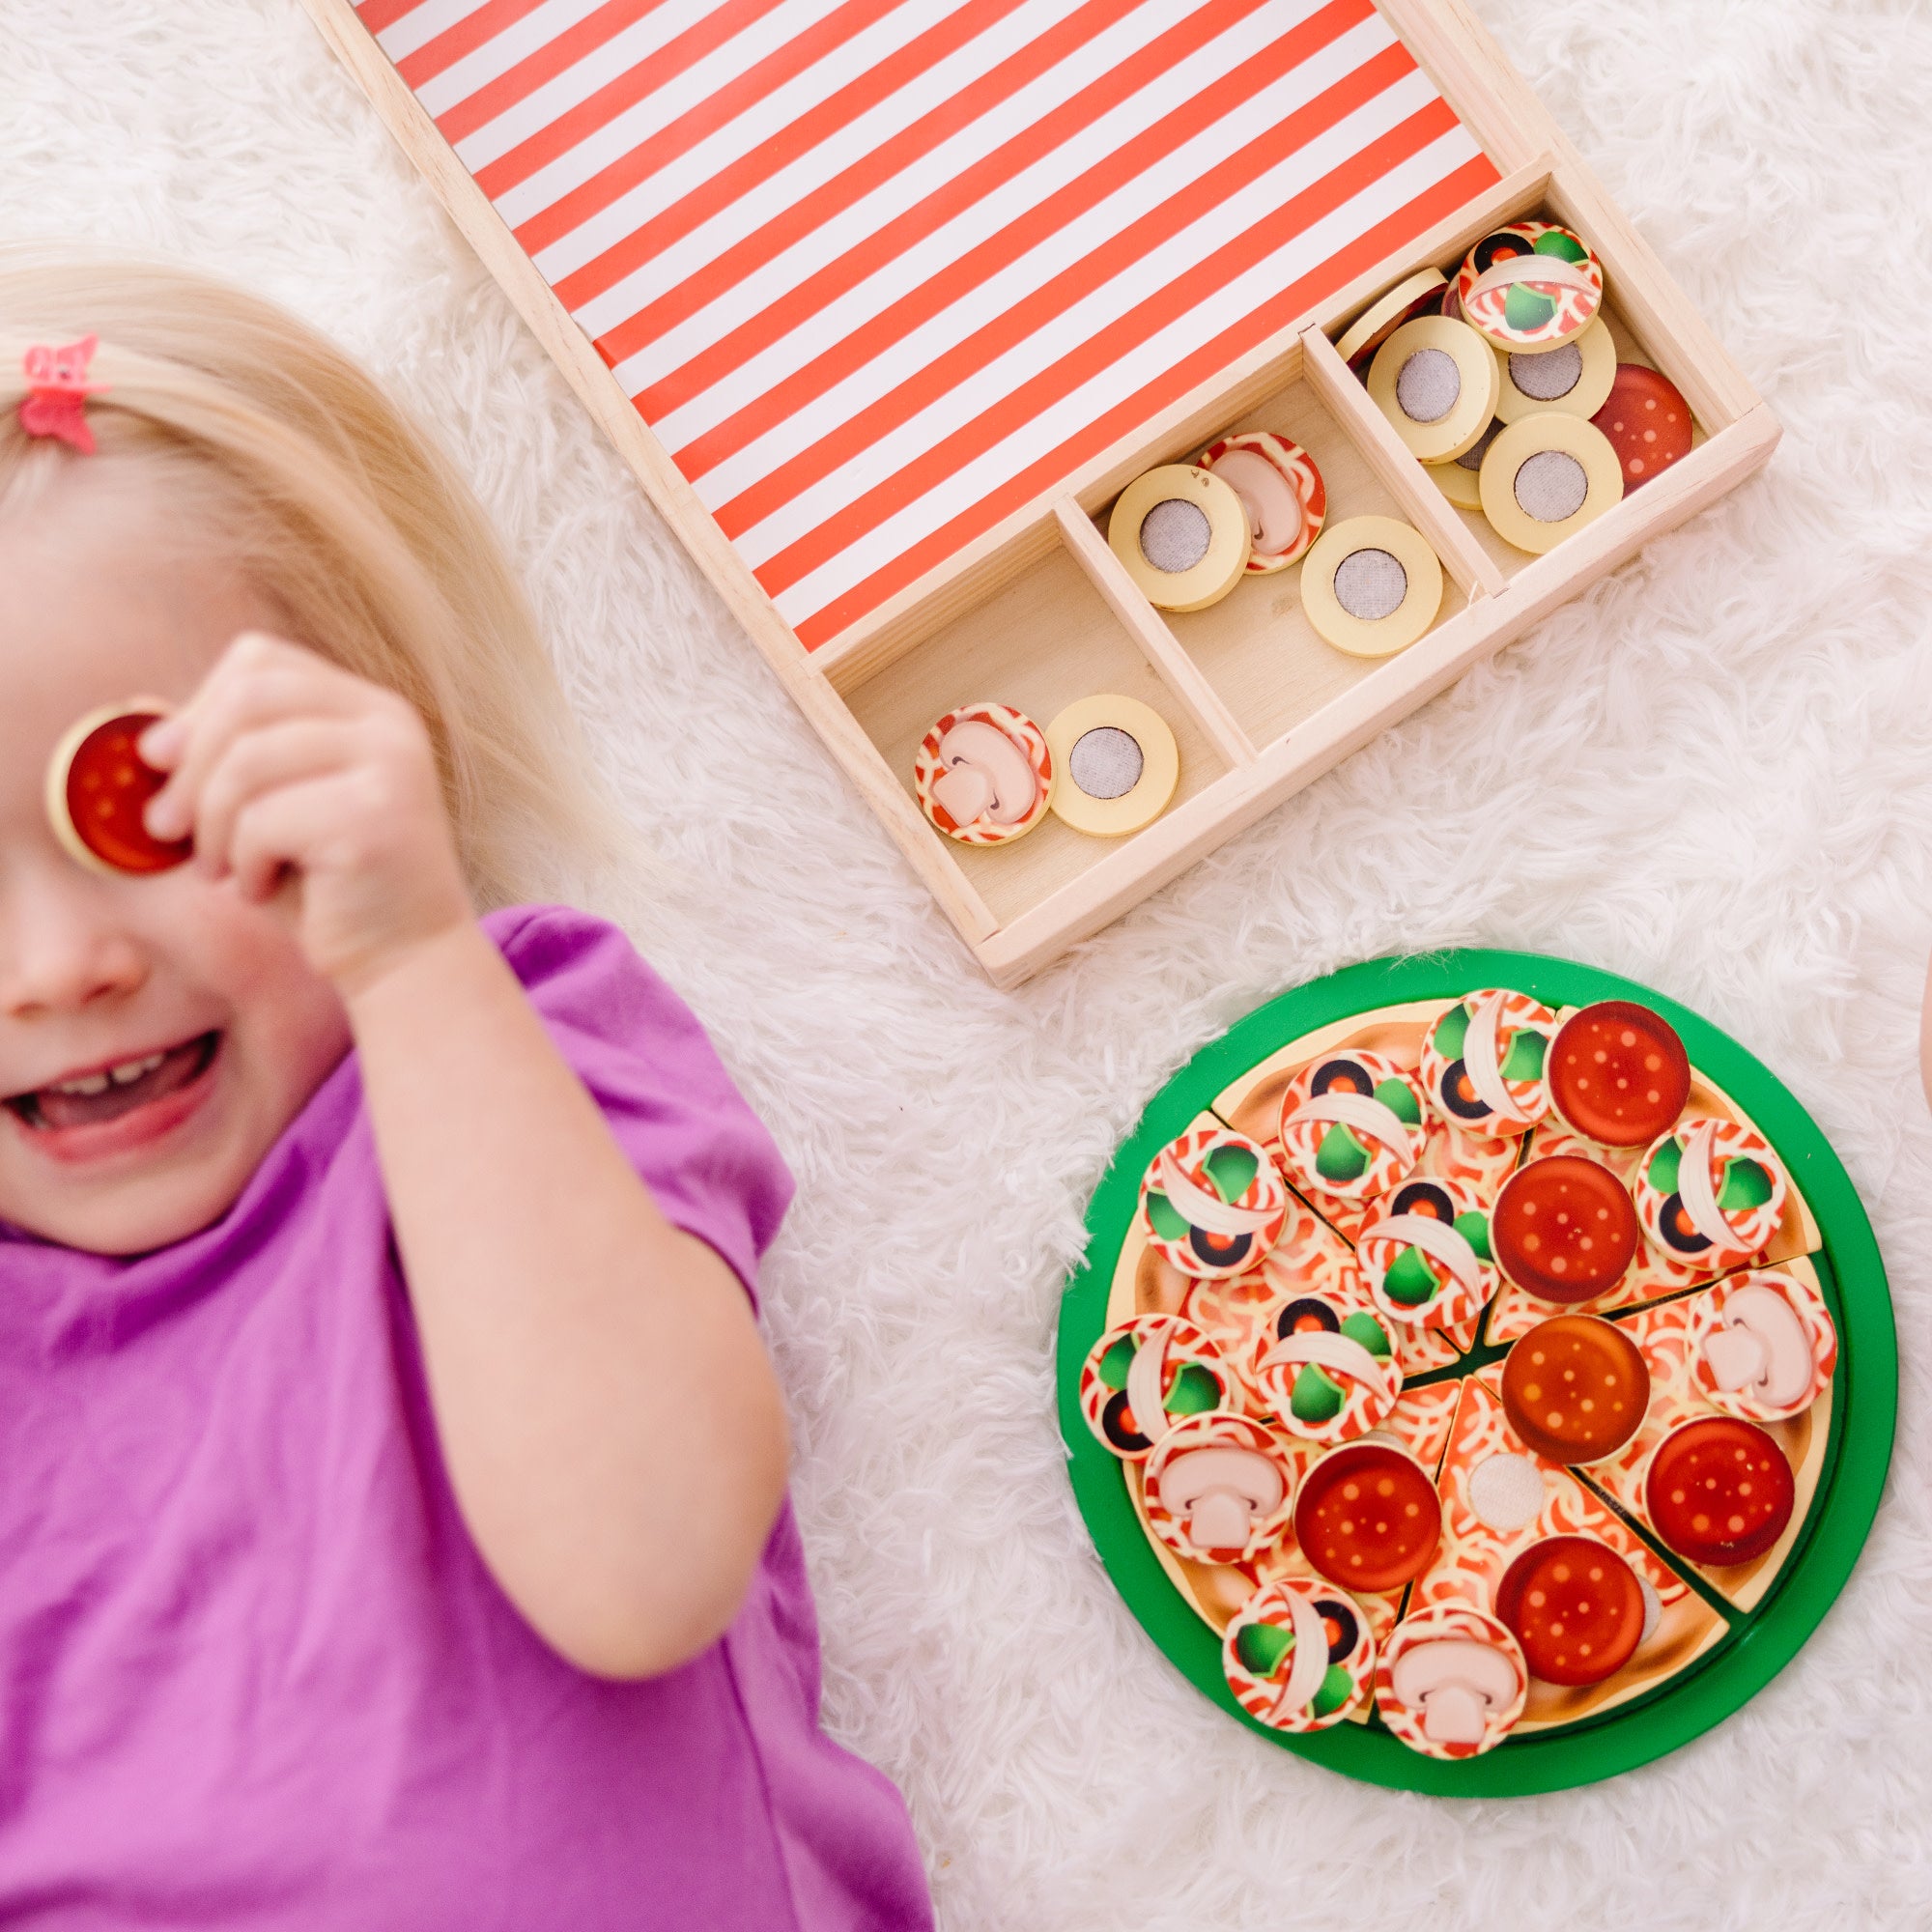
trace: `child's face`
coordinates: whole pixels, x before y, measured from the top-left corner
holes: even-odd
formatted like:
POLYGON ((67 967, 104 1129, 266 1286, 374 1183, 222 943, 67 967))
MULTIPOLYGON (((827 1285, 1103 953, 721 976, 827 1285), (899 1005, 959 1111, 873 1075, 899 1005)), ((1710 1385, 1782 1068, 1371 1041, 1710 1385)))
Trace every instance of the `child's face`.
POLYGON ((0 519, 0 1221, 63 1243, 104 1253, 138 1253, 186 1236, 225 1212, 274 1141, 349 1045, 347 1019, 334 988, 308 966, 282 911, 246 902, 189 865, 154 877, 101 877, 82 869, 61 848, 43 815, 44 774, 59 738, 87 710, 141 695, 183 701, 240 630, 283 628, 277 614, 229 564, 173 537, 158 491, 132 467, 102 456, 67 463, 46 493, 0 519))

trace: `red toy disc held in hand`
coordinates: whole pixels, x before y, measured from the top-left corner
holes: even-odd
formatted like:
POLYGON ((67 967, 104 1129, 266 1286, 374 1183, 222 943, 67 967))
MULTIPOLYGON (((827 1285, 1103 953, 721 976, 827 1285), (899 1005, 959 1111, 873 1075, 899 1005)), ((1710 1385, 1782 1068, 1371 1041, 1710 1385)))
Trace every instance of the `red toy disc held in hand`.
POLYGON ((158 874, 184 863, 193 855, 192 839, 159 840, 147 831, 143 816, 146 805, 167 782, 167 775, 143 762, 136 749, 141 734, 167 713, 157 700, 133 699, 89 714, 70 730, 56 750, 47 777, 46 805, 50 825, 66 851, 93 870, 126 874, 158 874))

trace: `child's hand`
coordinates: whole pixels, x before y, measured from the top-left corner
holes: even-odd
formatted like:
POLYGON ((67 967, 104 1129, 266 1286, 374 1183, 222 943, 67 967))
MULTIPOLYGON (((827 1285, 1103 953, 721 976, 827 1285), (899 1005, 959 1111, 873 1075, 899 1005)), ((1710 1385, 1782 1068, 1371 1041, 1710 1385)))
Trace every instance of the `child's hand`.
POLYGON ((474 919, 445 810, 428 732, 408 701, 289 641, 248 632, 230 644, 188 703, 145 733, 140 754, 172 777, 147 807, 147 828, 159 838, 194 836, 196 865, 213 879, 232 878, 243 897, 262 902, 283 894, 311 964, 350 995, 375 981, 418 946, 474 919))

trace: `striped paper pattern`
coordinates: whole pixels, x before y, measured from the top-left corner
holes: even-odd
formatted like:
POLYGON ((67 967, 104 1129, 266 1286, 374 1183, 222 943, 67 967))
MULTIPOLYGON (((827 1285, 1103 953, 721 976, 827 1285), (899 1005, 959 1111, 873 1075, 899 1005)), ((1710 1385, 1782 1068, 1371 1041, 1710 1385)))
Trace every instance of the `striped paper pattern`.
POLYGON ((359 15, 808 649, 836 637, 1254 347, 1495 183, 1498 174, 1368 0, 358 0, 359 15))

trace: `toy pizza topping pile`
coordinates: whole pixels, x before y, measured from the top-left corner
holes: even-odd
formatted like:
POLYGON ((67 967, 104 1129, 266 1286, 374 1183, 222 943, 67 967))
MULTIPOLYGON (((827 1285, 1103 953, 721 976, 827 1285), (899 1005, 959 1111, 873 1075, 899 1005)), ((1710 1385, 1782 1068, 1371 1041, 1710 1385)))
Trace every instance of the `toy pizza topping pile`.
POLYGON ((1179 1589, 1220 1636, 1229 1690, 1258 1722, 1288 1733, 1377 1722, 1411 1748, 1449 1761, 1592 1716, 1693 1669, 1771 1590, 1813 1502, 1827 1440, 1837 1339, 1813 1261, 1819 1234, 1774 1147, 1690 1060, 1663 1015, 1626 1000, 1557 1012, 1518 988, 1479 987, 1463 996, 1365 1012, 1285 1047, 1237 1078, 1149 1165, 1113 1284, 1108 1320, 1080 1375, 1081 1413, 1121 1465, 1129 1495, 1179 1589))

